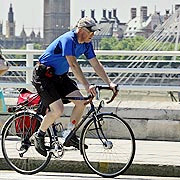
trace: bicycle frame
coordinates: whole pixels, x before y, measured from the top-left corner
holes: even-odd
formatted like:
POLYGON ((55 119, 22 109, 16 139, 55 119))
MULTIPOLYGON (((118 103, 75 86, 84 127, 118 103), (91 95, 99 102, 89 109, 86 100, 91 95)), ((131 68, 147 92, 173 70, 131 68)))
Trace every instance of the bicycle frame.
MULTIPOLYGON (((83 117, 79 124, 71 131, 68 137, 70 139, 77 131, 87 119, 92 113, 96 113, 95 107, 94 107, 93 103, 91 103, 91 107, 87 114, 86 113, 85 117, 83 117)), ((50 129, 51 134, 55 141, 58 141, 57 131, 55 127, 57 125, 53 124, 49 129, 50 129)))
MULTIPOLYGON (((98 120, 97 116, 99 112, 102 107, 102 101, 101 101, 98 108, 97 107, 97 111, 93 103, 91 101, 90 105, 90 109, 82 119, 79 123, 70 133, 67 138, 69 139, 73 138, 72 137, 84 123, 90 116, 92 116, 93 122, 95 126, 96 131, 99 138, 103 144, 104 145, 105 145, 104 140, 103 142, 102 138, 103 137, 107 142, 107 139, 104 134, 103 130, 102 130, 100 122, 98 120), (100 132, 102 135, 102 137, 100 136, 100 132)), ((59 144, 57 132, 56 127, 55 129, 56 124, 54 124, 49 128, 53 139, 53 142, 57 143, 58 144, 59 144)), ((82 153, 81 149, 80 150, 82 153)))
MULTIPOLYGON (((103 101, 101 101, 97 109, 97 111, 92 101, 93 97, 91 95, 87 97, 66 97, 62 99, 67 100, 87 100, 91 99, 89 103, 90 103, 90 109, 86 114, 75 128, 71 131, 66 140, 70 140, 72 137, 78 130, 89 117, 92 116, 93 121, 95 126, 96 131, 99 138, 103 144, 104 145, 105 145, 105 141, 104 143, 100 135, 100 133, 101 133, 103 137, 107 142, 107 138, 105 136, 101 127, 101 125, 97 118, 98 113, 99 113, 101 108, 104 107, 101 105, 105 102, 103 101)), ((55 127, 56 125, 54 124, 49 128, 52 136, 54 140, 54 142, 59 144, 58 140, 57 131, 55 127)), ((108 90, 113 90, 108 86, 96 86, 96 90, 98 95, 100 91, 101 90, 103 89, 108 90)), ((107 103, 109 103, 113 101, 117 94, 119 90, 118 88, 120 87, 116 86, 116 92, 114 92, 112 97, 111 98, 107 103)))
MULTIPOLYGON (((104 101, 100 101, 99 106, 95 107, 90 97, 70 97, 71 100, 83 100, 83 102, 90 103, 90 107, 88 111, 79 123, 70 133, 66 138, 65 142, 69 140, 74 136, 79 129, 83 124, 80 140, 78 140, 79 146, 74 146, 81 151, 80 152, 83 156, 85 162, 89 167, 92 171, 104 177, 114 177, 123 173, 129 168, 132 163, 135 153, 135 140, 133 132, 129 125, 121 118, 112 112, 100 112, 104 101), (114 131, 113 126, 116 126, 116 130, 114 131), (118 129, 123 131, 116 131, 118 129), (109 126, 110 123, 112 126, 109 126), (119 149, 121 150, 119 153, 119 149), (122 151, 124 148, 124 152, 122 151)), ((20 158, 18 163, 14 162, 12 158, 13 157, 11 151, 5 151, 9 147, 9 143, 12 138, 10 134, 14 131, 8 128, 15 122, 14 115, 7 121, 3 128, 2 135, 2 150, 5 159, 12 168, 18 172, 24 174, 34 174, 43 170, 47 165, 52 157, 60 159, 63 157, 65 151, 65 147, 69 145, 64 143, 64 138, 62 139, 58 136, 58 132, 63 132, 64 129, 61 123, 56 124, 52 124, 47 131, 46 138, 44 142, 46 149, 48 152, 48 156, 42 158, 41 163, 36 166, 31 166, 31 162, 25 159, 30 157, 36 161, 36 151, 35 147, 31 147, 36 144, 31 140, 27 142, 23 141, 23 136, 19 141, 19 147, 17 150, 17 144, 15 144, 15 152, 20 158), (32 148, 27 155, 23 157, 23 154, 27 152, 29 148, 32 148), (6 139, 9 131, 10 139, 6 139), (23 164, 27 164, 25 168, 23 164), (25 152, 24 150, 20 148, 24 148, 25 152)), ((19 117, 18 115, 19 111, 17 114, 17 118, 23 116, 23 112, 28 116, 33 118, 36 117, 39 122, 43 120, 43 116, 39 114, 25 106, 19 106, 22 107, 19 117)), ((16 138, 17 134, 15 132, 15 141, 18 141, 16 138)), ((104 89, 110 89, 108 88, 101 88, 104 89)), ((37 154, 38 158, 40 156, 37 154)))

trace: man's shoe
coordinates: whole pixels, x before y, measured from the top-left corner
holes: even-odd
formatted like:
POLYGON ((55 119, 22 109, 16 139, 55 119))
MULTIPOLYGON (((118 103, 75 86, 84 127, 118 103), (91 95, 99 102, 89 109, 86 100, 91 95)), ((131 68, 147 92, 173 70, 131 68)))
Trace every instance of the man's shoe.
MULTIPOLYGON (((68 138, 68 136, 63 144, 64 146, 68 147, 72 146, 78 149, 79 151, 79 146, 80 142, 76 135, 73 135, 71 139, 68 138)), ((85 149, 88 149, 88 146, 85 144, 84 143, 85 149)))
POLYGON ((45 148, 44 141, 44 137, 38 136, 37 132, 35 132, 30 138, 30 142, 34 144, 35 146, 36 151, 40 153, 42 155, 46 157, 47 155, 46 146, 45 148))

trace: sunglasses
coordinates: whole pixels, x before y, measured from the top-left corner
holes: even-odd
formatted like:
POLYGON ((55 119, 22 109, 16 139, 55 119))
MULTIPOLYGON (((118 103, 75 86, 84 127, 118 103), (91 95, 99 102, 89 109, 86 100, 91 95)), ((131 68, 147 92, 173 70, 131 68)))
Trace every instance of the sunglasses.
POLYGON ((91 27, 83 27, 83 29, 87 32, 92 34, 93 33, 95 32, 91 30, 91 27))

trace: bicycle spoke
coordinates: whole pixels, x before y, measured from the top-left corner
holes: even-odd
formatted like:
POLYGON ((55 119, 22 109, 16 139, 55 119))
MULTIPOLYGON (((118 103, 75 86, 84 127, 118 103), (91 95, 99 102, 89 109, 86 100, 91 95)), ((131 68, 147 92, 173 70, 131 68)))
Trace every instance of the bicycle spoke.
POLYGON ((114 177, 124 172, 131 164, 134 157, 135 149, 135 145, 134 136, 129 126, 122 120, 116 116, 108 115, 100 115, 99 120, 100 126, 99 128, 99 124, 96 130, 93 120, 88 123, 84 128, 82 134, 83 134, 82 139, 82 144, 88 145, 88 150, 82 147, 83 151, 83 156, 88 165, 93 171, 102 176, 107 177, 114 177))
MULTIPOLYGON (((35 149, 34 145, 30 145, 29 139, 33 132, 32 125, 32 124, 34 120, 34 114, 33 114, 29 112, 23 112, 9 118, 9 119, 6 123, 2 132, 2 148, 3 154, 6 160, 11 167, 18 172, 24 174, 33 174, 38 172, 45 168, 48 163, 50 160, 50 155, 46 157, 40 155, 35 149), (29 120, 28 125, 24 121, 28 119, 29 120), (26 148, 28 149, 24 149, 24 147, 26 148)), ((50 143, 49 135, 48 133, 45 139, 45 143, 48 144, 50 143)), ((40 124, 41 118, 37 116, 36 119, 40 124)))

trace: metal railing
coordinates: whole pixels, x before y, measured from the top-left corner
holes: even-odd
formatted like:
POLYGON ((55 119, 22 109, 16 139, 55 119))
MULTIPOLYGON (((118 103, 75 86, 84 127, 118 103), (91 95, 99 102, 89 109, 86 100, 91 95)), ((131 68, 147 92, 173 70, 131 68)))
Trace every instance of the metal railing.
MULTIPOLYGON (((9 71, 21 71, 25 72, 25 82, 20 82, 16 83, 7 81, 5 82, 0 81, 0 87, 3 88, 26 88, 30 90, 32 90, 32 86, 31 81, 34 62, 38 60, 33 58, 36 55, 40 55, 45 51, 43 50, 34 50, 33 48, 33 44, 28 44, 26 50, 3 49, 2 48, 2 53, 5 55, 24 55, 27 57, 24 59, 7 59, 8 61, 12 61, 16 62, 20 61, 24 61, 26 62, 26 66, 10 66, 9 71)), ((180 63, 180 61, 176 60, 177 61, 171 60, 159 60, 159 58, 156 60, 136 60, 138 59, 132 60, 101 60, 103 64, 103 62, 116 63, 116 66, 112 67, 105 66, 105 69, 108 74, 110 74, 114 73, 119 75, 120 74, 129 74, 127 73, 136 74, 159 74, 163 75, 176 74, 174 75, 180 74, 180 70, 175 67, 165 67, 157 68, 157 64, 155 67, 148 68, 150 67, 119 67, 122 63, 126 63, 131 62, 133 61, 137 63, 140 62, 144 62, 168 63, 166 62, 173 63, 180 63)), ((149 56, 160 57, 167 56, 169 57, 180 56, 180 52, 178 51, 111 51, 97 50, 96 53, 98 55, 132 56, 149 56)), ((180 87, 177 83, 169 85, 168 83, 162 86, 163 85, 143 84, 132 84, 122 83, 124 82, 120 83, 121 89, 122 90, 155 91, 176 91, 180 92, 180 87)), ((82 65, 82 68, 83 72, 88 73, 92 73, 94 72, 92 68, 90 67, 83 67, 82 65)), ((146 76, 144 76, 144 81, 147 82, 146 76)))

